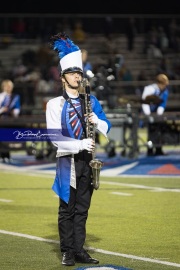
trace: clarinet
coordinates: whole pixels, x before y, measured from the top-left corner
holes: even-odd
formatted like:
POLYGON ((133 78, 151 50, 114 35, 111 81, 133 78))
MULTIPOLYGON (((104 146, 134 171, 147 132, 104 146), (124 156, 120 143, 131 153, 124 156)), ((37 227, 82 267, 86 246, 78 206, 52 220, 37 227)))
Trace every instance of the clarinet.
MULTIPOLYGON (((86 136, 87 138, 91 138, 95 141, 96 132, 95 131, 95 124, 90 122, 89 120, 89 116, 92 111, 92 108, 90 98, 90 86, 89 82, 87 78, 86 77, 83 81, 85 91, 84 96, 85 94, 85 106, 86 124, 86 136)), ((103 164, 103 162, 102 161, 95 158, 95 149, 93 149, 92 153, 91 151, 92 157, 92 159, 89 164, 91 166, 92 170, 92 182, 94 189, 98 189, 100 185, 99 179, 100 173, 100 169, 102 168, 103 164)))

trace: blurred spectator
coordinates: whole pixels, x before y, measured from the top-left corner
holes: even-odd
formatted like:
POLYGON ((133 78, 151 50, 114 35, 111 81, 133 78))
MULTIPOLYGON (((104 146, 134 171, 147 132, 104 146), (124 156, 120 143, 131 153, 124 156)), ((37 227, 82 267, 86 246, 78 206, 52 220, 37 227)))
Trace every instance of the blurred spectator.
POLYGON ((140 70, 137 76, 137 81, 144 81, 148 80, 148 76, 147 75, 146 70, 142 69, 143 70, 140 70))
POLYGON ((127 39, 127 47, 128 51, 131 51, 129 52, 133 51, 134 47, 134 42, 137 32, 136 24, 135 23, 135 19, 134 17, 130 17, 128 20, 127 25, 125 31, 125 32, 127 39))
POLYGON ((92 72, 93 70, 92 64, 88 61, 88 51, 86 49, 82 49, 81 51, 82 55, 83 68, 84 76, 88 78, 88 77, 92 77, 90 76, 89 75, 93 73, 90 73, 88 76, 88 74, 89 70, 90 71, 92 72))
MULTIPOLYGON (((68 19, 69 18, 63 18, 62 25, 62 32, 65 32, 68 36, 72 36, 72 28, 70 23, 68 19)), ((56 31, 57 33, 59 32, 57 31, 56 31)))
POLYGON ((87 36, 85 30, 83 28, 83 23, 79 20, 80 21, 76 21, 74 27, 73 31, 72 29, 72 34, 74 41, 78 43, 82 43, 85 42, 87 36))
POLYGON ((163 55, 161 51, 156 45, 150 44, 149 45, 147 51, 148 60, 149 59, 160 59, 164 56, 163 55))
POLYGON ((28 49, 22 53, 22 61, 24 65, 28 67, 31 66, 35 66, 37 63, 37 55, 36 51, 35 51, 32 49, 28 49))
POLYGON ((15 38, 19 39, 26 38, 26 24, 24 19, 22 18, 18 18, 14 20, 12 24, 12 30, 15 38))
POLYGON ((16 59, 15 60, 13 66, 11 71, 10 71, 13 81, 16 79, 17 81, 17 78, 23 77, 26 73, 27 72, 27 68, 23 63, 22 59, 19 57, 16 59))
POLYGON ((24 82, 26 83, 26 99, 25 103, 28 105, 35 105, 36 88, 38 82, 41 76, 41 71, 39 67, 38 66, 35 68, 29 69, 27 73, 24 78, 24 82))
POLYGON ((148 32, 149 40, 149 44, 154 45, 156 47, 158 47, 158 31, 156 26, 154 25, 153 24, 148 32))
POLYGON ((163 55, 167 53, 169 48, 169 40, 167 35, 163 27, 159 27, 158 30, 158 47, 161 51, 163 55))
POLYGON ((104 31, 105 37, 109 39, 110 38, 112 37, 113 31, 113 20, 111 16, 109 15, 105 17, 104 31))
POLYGON ((169 44, 169 48, 173 50, 174 52, 178 52, 179 50, 180 45, 179 44, 179 38, 180 30, 180 26, 177 22, 175 18, 172 18, 169 24, 168 31, 169 44))
POLYGON ((172 69, 173 68, 174 73, 176 77, 176 79, 180 79, 180 61, 179 57, 177 57, 175 56, 173 60, 172 67, 173 65, 172 69))
POLYGON ((0 61, 0 80, 3 79, 7 71, 6 72, 6 68, 3 63, 1 59, 0 61))
POLYGON ((0 39, 0 49, 8 49, 10 45, 14 44, 13 43, 13 39, 11 35, 7 34, 3 35, 2 35, 0 39))
POLYGON ((106 37, 105 38, 102 42, 101 50, 101 54, 102 53, 109 55, 111 57, 113 55, 118 53, 119 49, 117 43, 114 38, 110 35, 106 37))
POLYGON ((26 101, 26 94, 24 90, 24 86, 23 84, 25 80, 24 79, 28 71, 28 69, 26 65, 24 65, 22 60, 19 56, 14 62, 12 66, 12 70, 11 68, 10 73, 11 78, 14 83, 14 92, 18 94, 19 94, 22 106, 23 106, 24 102, 25 99, 26 101))
POLYGON ((51 56, 51 51, 47 43, 42 43, 36 52, 36 56, 35 58, 38 66, 39 66, 41 71, 44 76, 45 72, 46 74, 47 66, 48 68, 51 62, 52 54, 51 56))
POLYGON ((109 66, 112 68, 113 68, 115 75, 115 79, 118 80, 119 80, 121 68, 122 68, 125 62, 124 56, 121 54, 116 54, 115 57, 116 58, 112 60, 114 60, 113 63, 112 62, 109 66))
POLYGON ((100 64, 96 71, 95 78, 94 76, 95 81, 95 85, 94 88, 96 97, 99 99, 103 107, 106 106, 111 109, 115 108, 117 104, 117 97, 114 93, 114 90, 112 86, 111 85, 111 80, 113 80, 113 76, 110 80, 111 74, 108 72, 112 69, 108 68, 108 69, 104 66, 100 64))
POLYGON ((157 74, 162 73, 166 74, 170 80, 175 80, 176 78, 176 76, 174 72, 173 71, 172 67, 171 67, 169 59, 168 60, 167 56, 164 56, 160 61, 160 62, 157 68, 157 74))
POLYGON ((126 64, 127 63, 123 63, 119 72, 119 80, 126 81, 132 81, 133 79, 132 73, 131 71, 126 64))
MULTIPOLYGON (((133 77, 132 73, 130 69, 126 64, 127 63, 123 63, 119 73, 119 80, 122 81, 133 81, 133 77)), ((132 85, 126 85, 124 91, 128 94, 134 94, 134 87, 130 86, 132 85)))
MULTIPOLYGON (((140 70, 137 77, 137 81, 141 81, 139 82, 143 81, 147 81, 148 79, 148 77, 146 72, 143 68, 142 70, 140 70)), ((136 95, 141 97, 144 87, 144 85, 140 84, 139 85, 136 89, 135 91, 136 95)))
POLYGON ((144 53, 149 55, 151 53, 148 51, 152 51, 152 48, 158 48, 158 32, 156 26, 152 25, 149 30, 148 29, 146 33, 145 31, 144 52, 144 53))
POLYGON ((53 59, 51 62, 51 63, 48 70, 47 71, 47 75, 45 76, 47 80, 53 80, 57 82, 59 82, 59 72, 57 67, 58 65, 56 59, 53 59))

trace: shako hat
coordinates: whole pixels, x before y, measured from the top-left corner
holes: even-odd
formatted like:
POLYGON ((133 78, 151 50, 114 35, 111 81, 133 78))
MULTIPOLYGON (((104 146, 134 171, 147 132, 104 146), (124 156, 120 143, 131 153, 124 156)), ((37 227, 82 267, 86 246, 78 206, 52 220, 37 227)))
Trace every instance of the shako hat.
POLYGON ((63 75, 67 73, 75 72, 79 72, 83 74, 82 54, 78 46, 74 44, 72 40, 71 41, 69 37, 67 34, 63 33, 59 33, 51 37, 51 41, 52 41, 51 45, 53 49, 54 50, 58 52, 58 55, 60 59, 59 64, 60 65, 61 75, 63 75))

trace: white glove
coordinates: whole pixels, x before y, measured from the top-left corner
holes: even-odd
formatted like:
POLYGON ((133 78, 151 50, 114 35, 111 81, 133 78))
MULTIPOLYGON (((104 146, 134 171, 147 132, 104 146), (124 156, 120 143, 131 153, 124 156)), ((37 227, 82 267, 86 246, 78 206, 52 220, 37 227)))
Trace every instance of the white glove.
POLYGON ((83 151, 81 150, 86 150, 90 152, 92 152, 94 148, 94 143, 93 139, 89 138, 85 139, 84 138, 81 142, 80 150, 83 151))
POLYGON ((98 119, 97 115, 93 112, 92 112, 89 117, 90 122, 95 124, 96 126, 98 123, 98 119))
POLYGON ((153 123, 154 121, 154 117, 152 116, 148 116, 148 119, 149 123, 153 123))

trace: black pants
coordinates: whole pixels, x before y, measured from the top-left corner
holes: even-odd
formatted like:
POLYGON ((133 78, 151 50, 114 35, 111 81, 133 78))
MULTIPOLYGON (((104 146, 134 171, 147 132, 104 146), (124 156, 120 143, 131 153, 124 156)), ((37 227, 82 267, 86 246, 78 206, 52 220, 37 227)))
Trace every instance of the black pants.
POLYGON ((0 143, 0 157, 4 160, 6 158, 10 159, 10 158, 9 143, 3 142, 4 143, 0 143))
POLYGON ((161 155, 163 155, 162 146, 158 146, 160 147, 148 148, 147 153, 148 156, 161 155))
POLYGON ((91 159, 91 155, 88 154, 87 151, 84 151, 75 155, 75 160, 76 182, 76 189, 70 187, 70 197, 68 205, 64 201, 60 199, 60 202, 58 216, 58 225, 60 240, 60 248, 61 252, 69 251, 76 252, 80 252, 83 250, 83 246, 85 242, 86 236, 86 223, 88 215, 88 211, 90 206, 92 194, 93 194, 93 188, 91 176, 91 167, 89 166, 89 162, 91 159))

